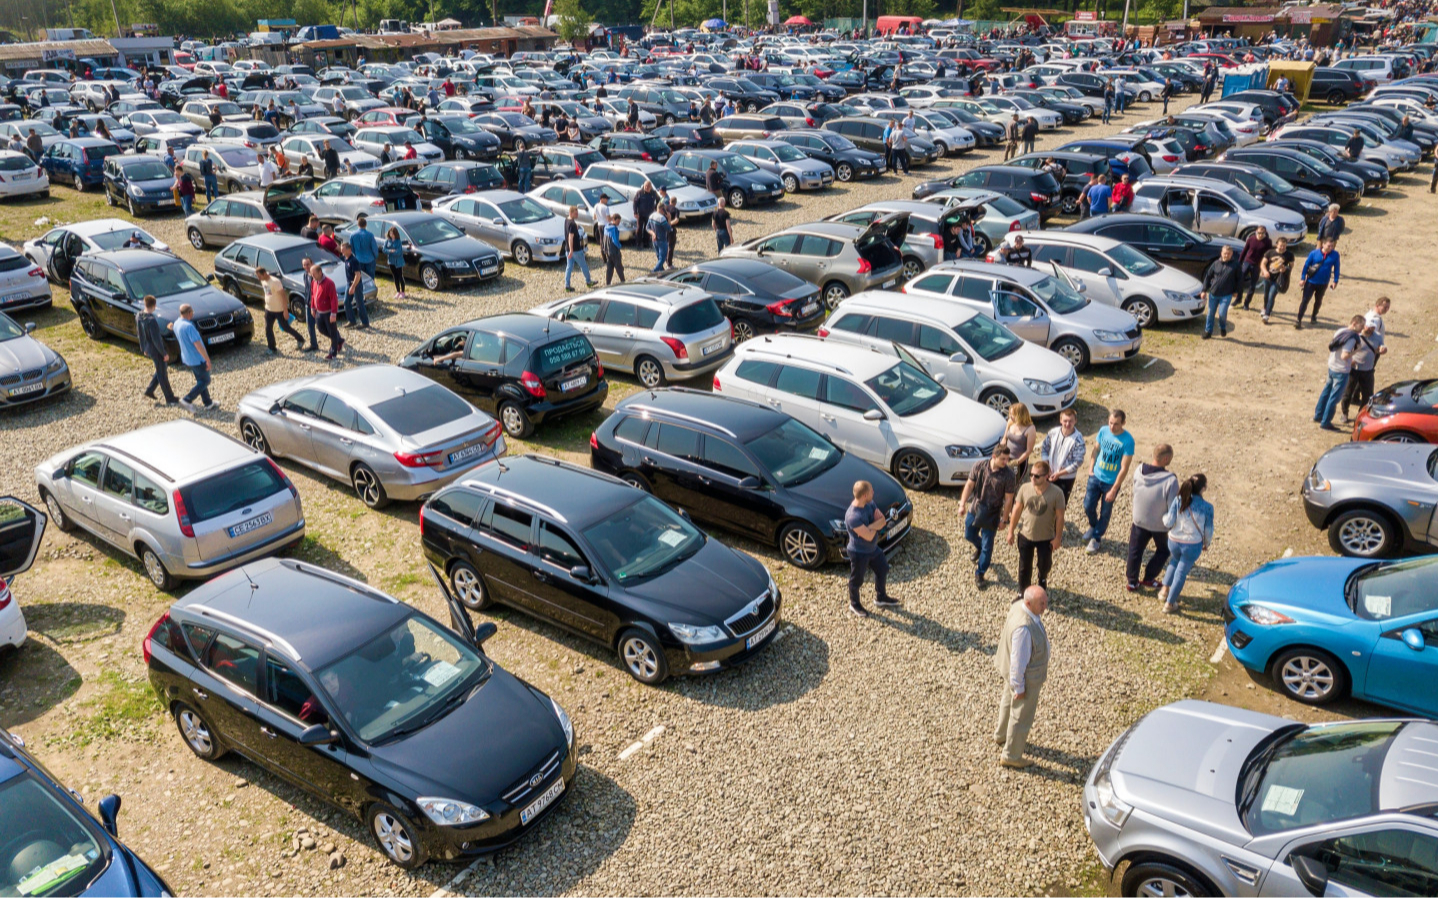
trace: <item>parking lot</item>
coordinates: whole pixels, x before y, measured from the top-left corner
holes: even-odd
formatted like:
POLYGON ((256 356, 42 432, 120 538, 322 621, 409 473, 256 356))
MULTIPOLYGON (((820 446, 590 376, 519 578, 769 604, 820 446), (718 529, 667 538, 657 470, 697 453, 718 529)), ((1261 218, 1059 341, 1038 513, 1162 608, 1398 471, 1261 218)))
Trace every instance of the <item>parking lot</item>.
MULTIPOLYGON (((657 689, 634 683, 607 652, 517 614, 498 611, 499 634, 485 646, 497 662, 557 698, 573 714, 582 767, 573 795, 524 842, 474 866, 430 864, 411 875, 388 864, 359 824, 234 756, 212 766, 192 757, 148 687, 139 642, 172 599, 154 590, 135 562, 89 539, 49 531, 34 569, 15 585, 30 626, 30 643, 0 665, 0 724, 22 735, 54 773, 92 800, 112 791, 124 797, 119 834, 182 894, 430 894, 443 887, 455 893, 1014 894, 1091 888, 1097 866, 1078 808, 1080 783, 1109 741, 1152 706, 1195 694, 1305 719, 1318 718, 1213 656, 1221 640, 1220 601, 1234 578, 1285 552, 1329 554, 1325 538, 1305 521, 1297 487, 1313 459, 1340 438, 1310 424, 1331 330, 1383 294, 1394 299, 1379 386, 1433 365, 1428 324, 1437 304, 1423 260, 1430 254, 1433 208, 1426 164, 1347 213, 1342 284, 1328 296, 1318 328, 1292 329, 1297 289, 1280 298, 1273 325, 1263 326, 1256 311, 1233 311, 1228 338, 1200 341, 1200 324, 1153 326, 1137 358, 1084 373, 1078 401, 1080 431, 1091 436, 1114 405, 1125 409, 1143 461, 1158 441, 1174 445, 1176 472, 1208 474, 1218 536, 1189 583, 1183 613, 1165 616, 1153 594, 1125 592, 1122 559, 1130 508, 1123 492, 1102 554, 1085 556, 1073 523, 1051 576, 1053 661, 1032 739, 1031 771, 1000 770, 991 737, 999 682, 991 660, 1018 566, 1013 548, 999 548, 987 590, 975 590, 956 489, 914 495, 916 532, 895 558, 890 588, 905 606, 861 621, 846 613, 843 568, 808 573, 784 564, 773 549, 722 537, 764 561, 786 594, 781 639, 743 668, 704 679, 676 679, 657 689)), ((89 341, 59 287, 54 310, 37 315, 37 336, 69 360, 76 384, 70 396, 0 418, 0 488, 33 501, 35 463, 66 446, 186 414, 141 398, 150 365, 129 343, 89 341)), ((297 556, 359 579, 445 619, 418 547, 416 508, 406 503, 371 512, 348 489, 286 464, 303 498, 309 533, 297 556)), ((441 328, 483 315, 526 309, 562 295, 562 268, 509 265, 503 278, 473 290, 434 294, 417 288, 401 303, 384 279, 373 331, 355 333, 344 364, 392 362, 441 328)), ((797 195, 734 215, 739 241, 882 199, 907 198, 914 183, 1001 158, 987 149, 896 176, 797 195)), ((283 337, 276 357, 259 342, 216 354, 213 392, 222 409, 197 418, 232 435, 235 402, 261 385, 331 369, 319 354, 297 355, 283 337)), ((98 195, 54 187, 51 200, 0 205, 0 234, 16 245, 57 223, 124 215, 98 195)), ((589 433, 636 384, 616 374, 605 411, 545 428, 510 451, 548 453, 585 463, 589 433)), ((1150 103, 1105 126, 1093 123, 1041 135, 1039 149, 1158 116, 1150 103)), ((177 216, 142 223, 205 273, 213 256, 190 248, 177 216)), ((675 259, 681 266, 713 255, 708 225, 682 227, 675 259)), ((626 249, 629 273, 645 270, 652 253, 626 249)))

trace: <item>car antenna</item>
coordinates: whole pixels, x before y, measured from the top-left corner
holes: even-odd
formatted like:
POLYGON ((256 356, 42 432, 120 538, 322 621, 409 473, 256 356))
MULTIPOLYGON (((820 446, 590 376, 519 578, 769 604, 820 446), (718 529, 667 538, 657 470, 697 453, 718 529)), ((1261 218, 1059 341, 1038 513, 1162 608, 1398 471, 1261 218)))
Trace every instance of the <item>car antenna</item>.
POLYGON ((258 584, 256 584, 250 576, 245 568, 241 567, 240 569, 246 578, 250 585, 250 593, 249 598, 247 601, 247 609, 248 609, 250 601, 252 601, 253 593, 259 589, 258 584))

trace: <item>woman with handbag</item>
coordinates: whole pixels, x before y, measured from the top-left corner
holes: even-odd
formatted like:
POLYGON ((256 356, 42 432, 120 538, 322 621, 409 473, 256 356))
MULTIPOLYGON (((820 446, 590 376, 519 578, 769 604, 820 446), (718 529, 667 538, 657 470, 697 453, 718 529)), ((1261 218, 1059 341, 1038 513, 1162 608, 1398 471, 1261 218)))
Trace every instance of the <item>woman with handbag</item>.
POLYGON ((1177 613, 1182 587, 1201 554, 1212 543, 1214 527, 1214 508, 1202 496, 1207 484, 1205 475, 1199 473, 1191 476, 1180 486, 1178 496, 1173 499, 1162 523, 1169 529, 1168 538, 1171 556, 1162 578, 1158 597, 1165 602, 1164 613, 1177 613))

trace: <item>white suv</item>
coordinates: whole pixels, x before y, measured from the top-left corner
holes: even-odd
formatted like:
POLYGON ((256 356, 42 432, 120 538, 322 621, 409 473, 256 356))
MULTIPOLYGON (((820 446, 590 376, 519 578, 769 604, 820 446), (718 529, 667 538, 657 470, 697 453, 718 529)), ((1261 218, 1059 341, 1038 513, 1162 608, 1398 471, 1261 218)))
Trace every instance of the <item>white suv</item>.
POLYGON ((833 342, 851 343, 896 355, 895 344, 908 350, 923 364, 928 373, 947 387, 1006 416, 1013 402, 1023 402, 1034 416, 1054 415, 1074 403, 1079 382, 1071 364, 1052 350, 1026 341, 977 310, 951 302, 884 291, 866 291, 843 301, 817 333, 833 342))
POLYGON ((902 347, 894 347, 899 358, 875 350, 806 335, 776 335, 752 339, 738 346, 733 357, 714 377, 715 391, 764 403, 803 422, 846 451, 891 471, 907 488, 917 490, 963 483, 975 464, 989 457, 1006 428, 1003 415, 949 390, 925 372, 922 363, 902 347))

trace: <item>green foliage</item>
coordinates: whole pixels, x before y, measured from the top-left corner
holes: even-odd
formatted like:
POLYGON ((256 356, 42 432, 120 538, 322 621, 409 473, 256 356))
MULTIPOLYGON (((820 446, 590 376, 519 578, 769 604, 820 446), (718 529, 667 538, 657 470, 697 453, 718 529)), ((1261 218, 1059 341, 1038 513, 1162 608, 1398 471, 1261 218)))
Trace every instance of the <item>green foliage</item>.
POLYGON ((556 0, 553 10, 557 18, 557 32, 563 41, 573 43, 581 40, 588 36, 589 17, 579 0, 556 0))

